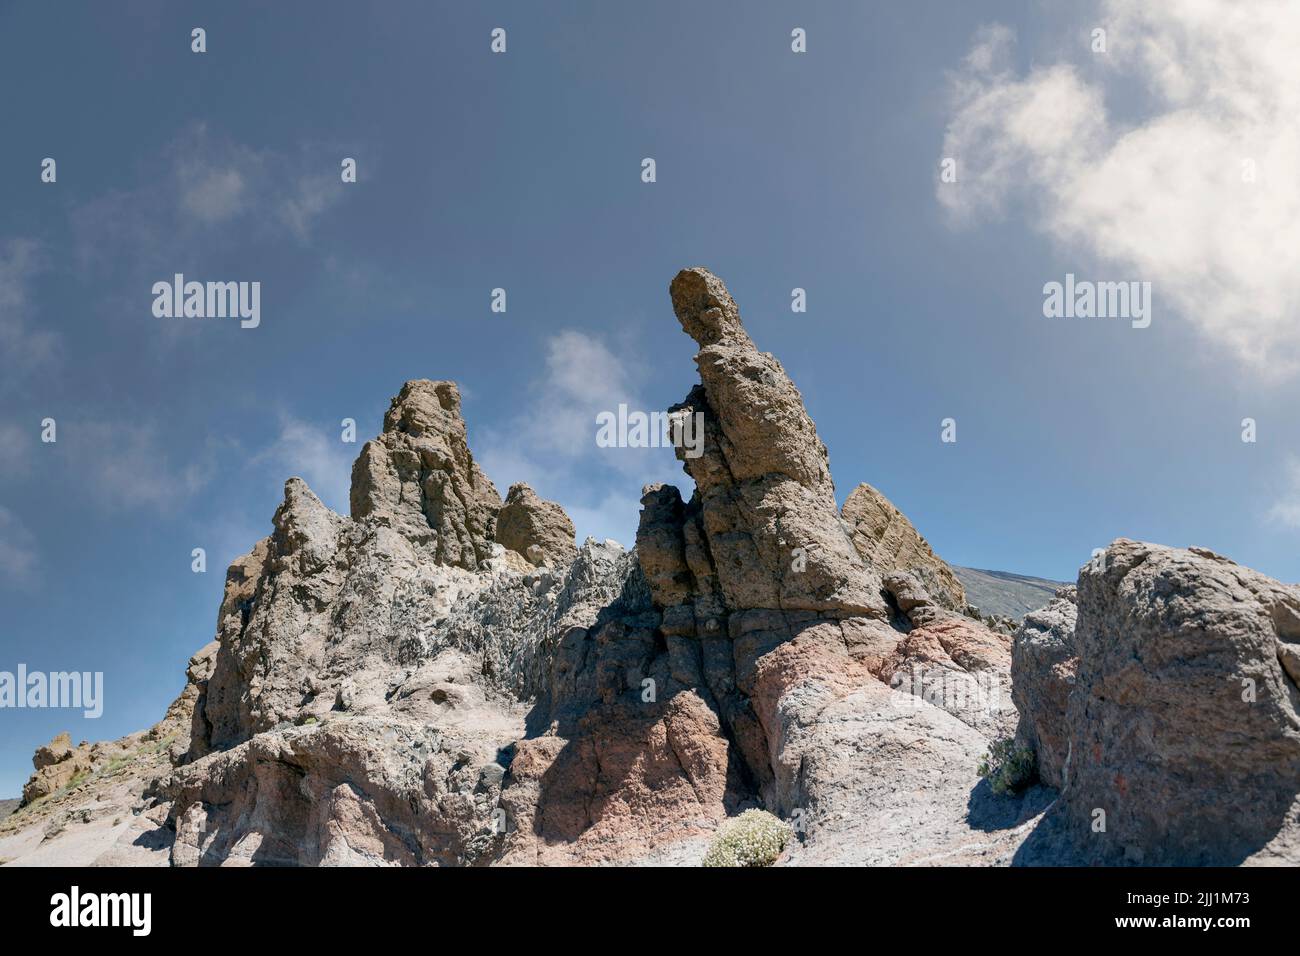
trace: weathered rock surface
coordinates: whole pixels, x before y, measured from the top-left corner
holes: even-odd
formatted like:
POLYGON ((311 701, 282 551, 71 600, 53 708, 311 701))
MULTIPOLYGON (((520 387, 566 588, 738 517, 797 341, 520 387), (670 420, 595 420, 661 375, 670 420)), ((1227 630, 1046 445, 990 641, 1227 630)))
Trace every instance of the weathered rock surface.
POLYGON ((559 504, 541 499, 526 483, 518 483, 511 486, 496 520, 495 540, 506 548, 522 556, 534 566, 566 567, 576 555, 575 529, 572 521, 559 504))
POLYGON ((65 732, 58 735, 47 744, 37 749, 33 758, 35 772, 23 788, 22 798, 24 803, 29 803, 58 791, 76 779, 87 774, 92 766, 91 745, 84 741, 76 747, 72 746, 69 734, 65 732))
POLYGON ((891 649, 871 665, 875 674, 894 688, 923 699, 994 740, 1007 735, 1016 720, 1011 698, 1010 665, 1010 637, 940 605, 912 571, 895 571, 885 575, 883 585, 904 618, 903 627, 906 632, 891 649))
POLYGON ((1020 719, 1016 740, 1036 753, 1038 774, 1043 783, 1059 789, 1064 785, 1063 771, 1070 753, 1067 714, 1069 696, 1075 686, 1078 662, 1074 641, 1077 613, 1077 588, 1071 585, 1060 589, 1049 605, 1025 616, 1014 636, 1011 665, 1012 697, 1020 719))
POLYGON ((676 449, 696 487, 692 502, 692 520, 704 534, 713 568, 713 582, 729 609, 775 609, 843 617, 858 615, 882 617, 887 614, 878 573, 859 557, 840 522, 826 450, 805 410, 801 395, 773 355, 758 352, 740 323, 737 307, 720 281, 704 269, 686 269, 675 278, 669 291, 679 322, 701 347, 695 358, 702 382, 673 413, 679 416, 700 416, 704 430, 703 451, 698 457, 689 457, 682 446, 676 449))
POLYGON ((967 600, 964 588, 951 567, 934 553, 929 544, 906 517, 881 492, 863 482, 852 491, 844 503, 841 515, 851 528, 852 543, 863 560, 884 574, 897 571, 905 571, 914 574, 939 606, 959 612, 966 610, 967 600))
POLYGON ((355 464, 350 498, 352 519, 370 518, 393 529, 414 545, 430 547, 438 563, 476 570, 480 562, 492 556, 490 548, 496 516, 501 507, 500 496, 469 452, 458 387, 453 382, 407 381, 385 416, 382 436, 366 444, 355 464))
POLYGON ((1176 549, 1119 539, 1080 572, 1074 642, 1078 657, 1077 684, 1068 704, 1070 758, 1058 807, 1061 825, 1083 855, 1094 861, 1186 865, 1300 861, 1300 694, 1281 657, 1300 640, 1300 589, 1280 583, 1203 549, 1176 549), (1099 810, 1105 814, 1105 832, 1093 828, 1099 810))

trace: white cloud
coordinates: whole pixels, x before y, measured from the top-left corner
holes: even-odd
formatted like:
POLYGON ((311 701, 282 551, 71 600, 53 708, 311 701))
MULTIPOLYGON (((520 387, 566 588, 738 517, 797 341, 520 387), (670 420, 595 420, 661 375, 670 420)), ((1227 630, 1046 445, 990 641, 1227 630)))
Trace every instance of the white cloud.
POLYGON ((1288 457, 1286 464, 1286 476, 1287 488, 1271 508, 1268 516, 1271 521, 1280 523, 1288 527, 1300 529, 1300 458, 1293 455, 1288 457))
POLYGON ((12 385, 23 375, 49 366, 55 358, 60 338, 52 331, 33 328, 30 320, 32 312, 28 291, 31 278, 44 267, 39 245, 31 240, 13 239, 0 246, 0 364, 5 370, 5 380, 12 385))
POLYGON ((661 481, 688 484, 671 448, 600 448, 596 443, 598 412, 615 412, 622 402, 632 411, 662 411, 643 397, 646 372, 637 361, 626 361, 622 355, 629 347, 618 348, 595 336, 574 330, 562 330, 546 340, 544 370, 533 385, 530 405, 505 427, 487 431, 476 456, 503 495, 510 484, 526 480, 540 495, 559 501, 576 523, 579 541, 588 536, 611 537, 630 547, 638 520, 641 485, 661 481))
POLYGON ((325 504, 340 514, 348 515, 351 466, 361 444, 344 444, 340 439, 341 429, 324 429, 287 415, 280 415, 280 433, 272 444, 252 457, 250 465, 269 469, 277 480, 282 481, 294 476, 302 478, 325 504))
POLYGON ((0 423, 0 479, 24 476, 30 471, 32 462, 32 451, 34 440, 29 433, 16 424, 10 423, 0 423))
POLYGON ((21 585, 30 583, 35 573, 37 562, 34 537, 17 516, 7 508, 0 506, 0 583, 17 584, 21 585))
POLYGON ((97 264, 120 272, 122 252, 131 252, 155 272, 159 261, 179 263, 175 271, 183 271, 181 263, 209 256, 216 250, 256 241, 281 241, 287 236, 309 245, 317 221, 345 195, 346 187, 338 176, 337 151, 303 147, 293 156, 271 150, 256 150, 213 132, 204 124, 193 124, 180 135, 152 172, 151 180, 132 190, 110 192, 78 207, 71 215, 81 264, 97 264))
POLYGON ((1020 76, 1010 67, 1014 36, 1004 27, 985 28, 952 81, 954 103, 942 154, 958 159, 958 184, 939 184, 936 195, 958 224, 1005 212, 1011 200, 1025 200, 1034 224, 1073 254, 1094 258, 1116 272, 1098 278, 1152 281, 1157 321, 1172 312, 1255 371, 1282 375, 1300 368, 1300 159, 1300 6, 1283 0, 1192 0, 1175 4, 1153 4, 1138 0, 1108 0, 1096 20, 1107 27, 1109 53, 1093 54, 1081 39, 1078 60, 1034 67, 1020 76), (1135 88, 1145 93, 1141 116, 1120 120, 1107 107, 1133 108, 1135 88))
POLYGON ((225 221, 233 218, 243 211, 247 194, 243 172, 236 168, 213 168, 209 166, 186 163, 177 168, 180 181, 180 201, 182 210, 187 214, 203 222, 214 223, 225 221))

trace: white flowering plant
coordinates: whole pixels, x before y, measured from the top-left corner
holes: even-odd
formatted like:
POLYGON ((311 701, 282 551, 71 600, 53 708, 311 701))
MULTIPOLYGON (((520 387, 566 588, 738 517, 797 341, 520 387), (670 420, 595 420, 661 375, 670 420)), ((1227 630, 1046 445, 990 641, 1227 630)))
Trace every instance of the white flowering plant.
POLYGON ((718 830, 711 845, 702 862, 705 867, 752 867, 769 866, 779 857, 793 832, 791 827, 772 814, 762 810, 750 809, 724 822, 718 830))

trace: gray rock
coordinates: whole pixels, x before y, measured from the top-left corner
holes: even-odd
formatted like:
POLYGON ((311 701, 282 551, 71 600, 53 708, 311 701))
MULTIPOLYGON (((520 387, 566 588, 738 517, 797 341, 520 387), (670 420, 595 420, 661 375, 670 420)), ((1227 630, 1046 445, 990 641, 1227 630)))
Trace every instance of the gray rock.
POLYGON ((482 560, 490 559, 495 520, 502 503, 496 489, 476 463, 468 447, 458 388, 453 382, 417 380, 407 382, 386 413, 382 435, 366 444, 353 468, 350 501, 353 520, 368 518, 390 527, 416 545, 431 547, 436 563, 474 570, 482 560))
POLYGON ((1103 561, 1092 562, 1080 572, 1075 642, 1079 663, 1076 689, 1070 696, 1068 712, 1070 759, 1058 808, 1067 834, 1087 858, 1101 862, 1132 860, 1137 851, 1146 865, 1234 864, 1245 860, 1300 863, 1300 712, 1300 693, 1278 656, 1300 638, 1300 592, 1203 549, 1177 549, 1118 539, 1106 550, 1103 561), (1105 814, 1105 832, 1094 829, 1099 810, 1105 814))
POLYGON ((1039 778, 1047 785, 1058 788, 1063 785, 1063 772, 1069 753, 1069 735, 1066 721, 1068 698, 1075 685, 1078 662, 1074 644, 1077 609, 1077 593, 1074 585, 1059 589, 1057 595, 1045 608, 1027 614, 1015 632, 1011 660, 1012 696, 1020 717, 1017 735, 1019 743, 1035 751, 1039 778))

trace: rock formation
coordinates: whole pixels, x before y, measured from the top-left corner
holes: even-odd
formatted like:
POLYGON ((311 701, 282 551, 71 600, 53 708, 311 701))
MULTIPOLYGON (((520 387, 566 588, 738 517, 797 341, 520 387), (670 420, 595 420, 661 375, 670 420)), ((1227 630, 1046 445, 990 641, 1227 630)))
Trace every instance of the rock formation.
POLYGON ((454 382, 407 381, 385 415, 382 436, 365 444, 355 464, 350 498, 352 519, 359 521, 369 516, 405 537, 412 545, 431 547, 438 563, 473 570, 490 555, 489 545, 501 500, 495 488, 474 460, 468 448, 458 389, 454 382))
POLYGON ((541 499, 526 483, 518 483, 511 486, 496 520, 495 540, 507 549, 518 554, 535 566, 567 567, 576 555, 574 524, 559 504, 541 499))
POLYGON ((37 749, 33 758, 35 772, 24 786, 22 796, 24 804, 28 804, 41 797, 47 796, 66 786, 76 779, 89 773, 92 767, 91 745, 84 741, 76 747, 72 746, 69 734, 65 732, 58 735, 47 744, 37 749))
POLYGON ((1068 759, 1058 808, 1059 822, 1084 857, 1095 862, 1194 865, 1300 861, 1300 691, 1286 663, 1300 643, 1300 587, 1284 585, 1202 548, 1176 549, 1119 539, 1080 572, 1074 645, 1078 675, 1067 705, 1068 759))
POLYGON ((353 466, 350 515, 333 514, 299 478, 289 479, 269 534, 229 567, 214 640, 190 661, 185 689, 157 728, 83 754, 63 738, 38 755, 32 802, 0 825, 0 857, 70 860, 68 833, 89 818, 87 860, 185 865, 421 865, 698 863, 722 821, 752 807, 773 812, 795 830, 778 863, 1228 862, 1300 859, 1295 799, 1300 787, 1300 595, 1215 555, 1116 541, 1105 559, 1009 635, 979 619, 953 572, 884 496, 862 484, 838 510, 827 451, 782 364, 754 346, 722 281, 698 267, 675 277, 669 293, 680 327, 696 341, 700 383, 669 414, 689 492, 662 483, 644 488, 635 551, 589 539, 579 547, 563 509, 515 483, 503 503, 471 454, 452 382, 408 381, 353 466), (994 742, 1012 737, 1035 753, 1041 785, 1018 796, 996 796, 975 770, 994 742))
MULTIPOLYGON (((893 691, 888 682, 913 663, 960 676, 1009 670, 1006 643, 974 621, 938 606, 921 587, 905 618, 875 568, 859 554, 838 511, 826 453, 797 391, 776 359, 755 349, 722 282, 696 268, 679 274, 669 291, 680 324, 698 342, 701 383, 672 413, 676 428, 703 427, 702 455, 677 451, 696 487, 688 502, 670 485, 646 488, 635 553, 590 541, 578 550, 563 510, 515 484, 503 506, 467 448, 456 390, 449 383, 409 382, 391 405, 381 437, 365 446, 353 472, 352 517, 334 516, 299 479, 289 482, 270 537, 232 565, 218 622, 219 645, 212 673, 196 703, 191 750, 164 788, 175 833, 173 863, 549 863, 673 859, 699 851, 724 817, 757 804, 802 819, 804 846, 854 812, 853 826, 872 828, 899 814, 898 797, 889 787, 860 788, 865 777, 891 774, 919 739, 949 738, 948 751, 922 746, 915 770, 967 780, 945 797, 944 814, 956 831, 988 727, 968 694, 958 706, 928 692, 931 681, 893 691), (850 768, 844 765, 843 721, 826 728, 817 715, 856 700, 876 715, 863 718, 884 744, 850 768)), ((880 848, 881 859, 895 859, 907 840, 902 826, 880 848)), ((834 855, 843 841, 826 837, 823 852, 834 855)))
POLYGON ((938 605, 956 611, 965 611, 967 604, 965 590, 950 566, 935 554, 928 543, 905 516, 883 495, 870 485, 863 483, 858 485, 845 501, 842 511, 843 519, 850 524, 852 544, 864 560, 883 574, 904 570, 916 576, 938 605))
POLYGON ((1038 776, 1045 784, 1060 789, 1063 785, 1063 772, 1069 752, 1068 727, 1066 717, 1069 696, 1075 686, 1078 663, 1074 640, 1077 612, 1077 588, 1071 585, 1061 588, 1049 605, 1026 616, 1015 633, 1012 652, 1011 671, 1013 702, 1019 714, 1018 742, 1036 752, 1038 776))

